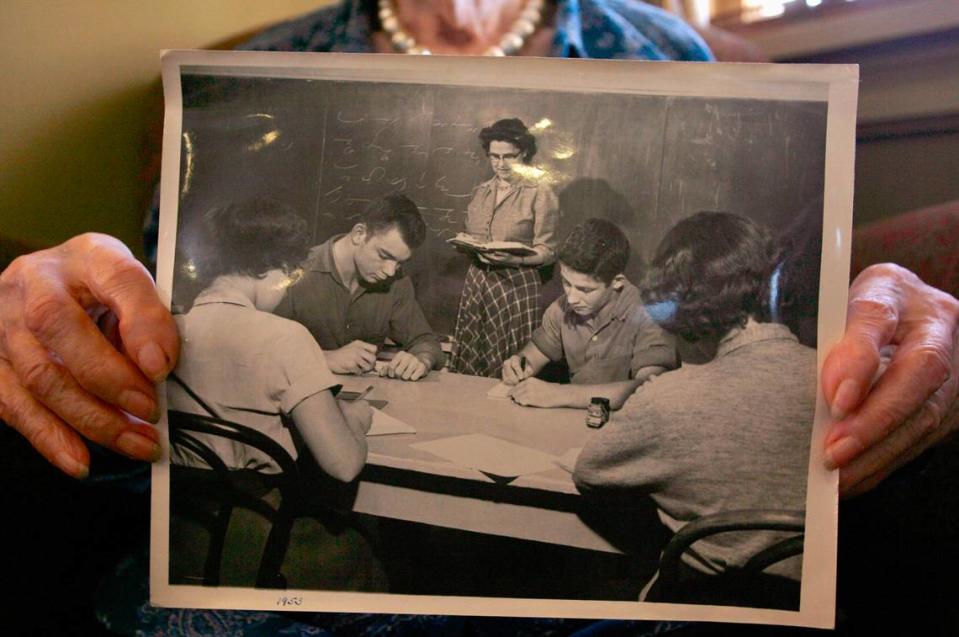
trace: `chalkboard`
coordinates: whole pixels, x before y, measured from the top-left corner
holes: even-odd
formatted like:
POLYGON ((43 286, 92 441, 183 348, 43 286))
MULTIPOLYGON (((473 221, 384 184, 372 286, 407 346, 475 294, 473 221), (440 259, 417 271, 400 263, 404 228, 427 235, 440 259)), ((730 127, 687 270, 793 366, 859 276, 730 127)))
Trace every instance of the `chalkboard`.
MULTIPOLYGON (((407 265, 426 315, 438 333, 452 333, 467 260, 444 242, 462 228, 473 188, 492 174, 477 137, 480 130, 500 118, 517 116, 535 131, 539 151, 534 160, 558 194, 562 213, 560 237, 585 217, 602 216, 622 226, 632 241, 633 255, 627 274, 635 281, 661 237, 677 221, 700 210, 729 210, 749 216, 781 233, 794 232, 797 218, 820 229, 823 192, 826 106, 822 103, 618 94, 594 94, 429 85, 189 75, 183 77, 184 104, 180 236, 188 239, 191 221, 214 201, 258 195, 274 196, 303 212, 316 244, 350 228, 369 199, 400 191, 416 202, 429 229, 427 240, 407 265)), ((188 307, 197 291, 187 278, 178 277, 173 296, 179 307, 188 307)), ((544 305, 561 293, 555 278, 545 291, 544 305)), ((815 267, 819 258, 813 253, 805 261, 815 267)), ((802 250, 819 250, 814 240, 802 250)), ((181 248, 179 264, 190 258, 181 248)))

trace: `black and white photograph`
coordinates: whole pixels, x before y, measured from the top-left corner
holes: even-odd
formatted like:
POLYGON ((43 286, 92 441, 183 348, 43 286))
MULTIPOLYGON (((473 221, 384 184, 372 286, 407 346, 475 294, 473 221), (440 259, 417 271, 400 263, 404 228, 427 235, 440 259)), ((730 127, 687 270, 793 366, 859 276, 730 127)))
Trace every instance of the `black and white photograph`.
POLYGON ((695 619, 829 626, 834 618, 837 479, 823 468, 821 436, 828 417, 817 382, 823 349, 842 333, 849 259, 856 68, 755 65, 468 59, 182 51, 164 54, 165 125, 157 288, 170 303, 181 339, 179 364, 165 384, 167 460, 154 468, 151 600, 160 606, 535 616, 695 619))

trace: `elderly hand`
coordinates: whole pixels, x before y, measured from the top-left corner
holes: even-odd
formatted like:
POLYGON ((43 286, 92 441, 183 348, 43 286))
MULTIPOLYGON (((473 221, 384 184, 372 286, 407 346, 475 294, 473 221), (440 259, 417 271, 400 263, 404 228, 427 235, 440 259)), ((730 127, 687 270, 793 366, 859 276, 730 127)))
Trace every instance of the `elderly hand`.
POLYGON ((826 437, 826 467, 840 469, 840 494, 846 497, 857 495, 872 488, 892 472, 916 457, 959 427, 957 392, 959 385, 959 300, 927 285, 908 270, 891 264, 873 265, 861 273, 851 285, 846 332, 842 339, 829 353, 822 371, 823 390, 835 419, 826 437), (882 349, 894 346, 888 365, 873 383, 880 366, 882 349))
POLYGON ((0 276, 0 417, 23 435, 49 461, 74 478, 86 477, 89 467, 89 452, 80 436, 135 459, 156 461, 160 454, 156 429, 142 421, 157 421, 158 411, 154 383, 163 379, 176 364, 179 343, 173 318, 159 299, 149 273, 120 241, 102 234, 84 234, 53 248, 18 257, 0 276))

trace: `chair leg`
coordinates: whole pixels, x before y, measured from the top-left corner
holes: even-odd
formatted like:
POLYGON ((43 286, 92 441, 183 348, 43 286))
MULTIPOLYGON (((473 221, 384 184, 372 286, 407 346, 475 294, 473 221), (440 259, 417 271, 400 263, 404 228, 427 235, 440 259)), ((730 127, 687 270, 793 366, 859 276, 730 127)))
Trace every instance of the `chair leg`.
POLYGON ((660 573, 658 569, 651 578, 646 583, 641 590, 639 594, 638 601, 648 601, 648 597, 651 591, 656 584, 660 577, 660 573))
POLYGON ((264 549, 255 586, 259 588, 273 588, 286 589, 286 581, 281 571, 283 562, 287 552, 292 531, 293 517, 286 506, 281 506, 273 521, 264 549))
POLYGON ((203 584, 207 586, 219 586, 223 551, 225 543, 226 535, 233 509, 231 505, 225 504, 220 507, 216 514, 212 528, 208 553, 204 567, 203 584))

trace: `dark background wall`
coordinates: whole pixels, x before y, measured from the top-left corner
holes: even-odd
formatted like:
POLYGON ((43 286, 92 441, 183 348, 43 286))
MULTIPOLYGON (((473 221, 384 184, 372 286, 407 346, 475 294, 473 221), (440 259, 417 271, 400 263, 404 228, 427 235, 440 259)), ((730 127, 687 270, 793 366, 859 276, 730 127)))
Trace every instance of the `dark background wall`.
MULTIPOLYGON (((536 130, 539 151, 533 162, 554 185, 562 207, 561 236, 586 216, 603 216, 620 224, 629 234, 635 250, 628 275, 639 278, 643 256, 650 255, 663 234, 678 220, 702 209, 737 211, 800 240, 818 281, 818 239, 821 231, 826 105, 821 103, 552 92, 505 89, 283 79, 184 76, 184 142, 179 237, 189 234, 191 220, 215 200, 268 194, 295 206, 307 217, 316 243, 350 228, 367 200, 391 192, 404 192, 417 203, 431 232, 408 266, 422 305, 437 332, 451 333, 467 261, 444 242, 462 228, 472 188, 492 175, 477 138, 478 130, 502 117, 518 117, 536 130)), ((176 279, 174 302, 185 309, 197 292, 186 278, 176 279)), ((545 302, 560 293, 554 276, 545 302)))

